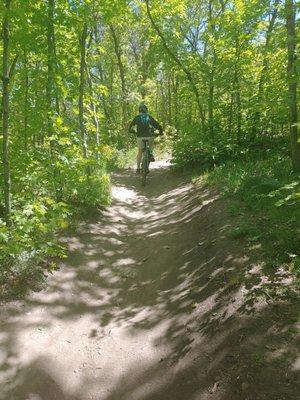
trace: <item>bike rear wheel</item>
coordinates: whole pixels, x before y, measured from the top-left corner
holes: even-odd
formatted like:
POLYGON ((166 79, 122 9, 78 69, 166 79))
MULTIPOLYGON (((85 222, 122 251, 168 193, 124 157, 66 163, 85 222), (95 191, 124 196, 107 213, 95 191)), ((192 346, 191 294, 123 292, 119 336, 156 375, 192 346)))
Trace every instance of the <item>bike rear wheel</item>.
POLYGON ((142 186, 144 186, 146 185, 147 175, 149 171, 149 158, 148 151, 144 151, 143 154, 142 162, 141 175, 141 180, 142 186))

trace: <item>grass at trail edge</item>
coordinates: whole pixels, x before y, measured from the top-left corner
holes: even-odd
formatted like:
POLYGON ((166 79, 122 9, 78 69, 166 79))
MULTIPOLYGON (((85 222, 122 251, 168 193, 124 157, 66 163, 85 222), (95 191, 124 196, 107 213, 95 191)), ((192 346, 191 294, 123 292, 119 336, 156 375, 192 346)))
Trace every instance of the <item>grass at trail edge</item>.
POLYGON ((229 212, 238 219, 238 225, 229 233, 233 239, 246 239, 250 244, 260 246, 265 250, 269 265, 275 268, 284 265, 295 272, 299 280, 300 270, 300 178, 291 172, 290 158, 274 153, 265 160, 254 158, 246 161, 242 160, 228 161, 207 172, 199 178, 193 178, 196 183, 200 180, 212 187, 216 187, 224 198, 230 199, 229 212))

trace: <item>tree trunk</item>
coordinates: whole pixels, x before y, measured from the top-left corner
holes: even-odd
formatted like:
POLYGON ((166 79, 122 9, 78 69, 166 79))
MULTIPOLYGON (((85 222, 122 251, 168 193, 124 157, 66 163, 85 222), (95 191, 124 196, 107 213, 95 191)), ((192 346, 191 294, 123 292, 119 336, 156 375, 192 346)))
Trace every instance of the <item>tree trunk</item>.
POLYGON ((48 13, 47 36, 47 83, 46 92, 47 114, 47 129, 48 137, 50 137, 50 141, 51 153, 53 150, 53 138, 52 140, 53 132, 53 104, 54 82, 54 60, 55 56, 54 47, 54 16, 55 0, 48 0, 48 13))
POLYGON ((209 72, 209 95, 208 108, 209 126, 209 130, 210 136, 213 140, 214 138, 214 68, 213 66, 212 71, 209 72))
POLYGON ((201 124, 204 131, 205 123, 205 117, 199 91, 194 79, 191 73, 185 66, 177 56, 170 48, 167 43, 165 38, 157 24, 155 22, 152 16, 149 3, 149 0, 145 0, 147 10, 147 14, 152 25, 157 34, 160 38, 165 49, 168 54, 184 73, 190 84, 192 90, 195 96, 198 109, 200 117, 201 124))
POLYGON ((146 87, 146 83, 148 78, 149 68, 149 60, 146 59, 145 54, 142 54, 141 69, 141 83, 140 87, 141 87, 140 91, 143 103, 145 101, 147 93, 146 87))
POLYGON ((109 103, 108 112, 110 116, 110 121, 114 123, 115 123, 119 116, 115 109, 114 89, 115 75, 115 65, 112 61, 109 70, 108 83, 109 103))
POLYGON ((174 120, 175 126, 178 130, 179 122, 179 116, 180 112, 179 101, 179 97, 178 93, 179 89, 179 82, 177 77, 174 71, 172 71, 171 81, 172 83, 172 88, 174 103, 174 111, 175 109, 174 116, 174 120))
MULTIPOLYGON (((214 140, 214 78, 215 72, 216 56, 214 48, 212 48, 212 56, 213 58, 211 67, 209 72, 208 83, 209 88, 208 99, 208 119, 209 131, 211 139, 214 140)), ((209 25, 211 28, 214 35, 215 33, 215 24, 211 21, 213 21, 213 5, 211 0, 209 3, 209 18, 208 16, 209 25)))
POLYGON ((126 129, 128 124, 128 120, 127 99, 127 88, 126 83, 125 68, 123 64, 122 57, 122 52, 120 46, 119 40, 116 33, 114 26, 111 24, 109 25, 113 40, 114 44, 114 47, 118 65, 121 82, 122 98, 122 121, 123 129, 126 129))
POLYGON ((234 100, 233 89, 230 94, 229 112, 228 119, 228 135, 231 136, 232 132, 233 114, 233 108, 234 100))
POLYGON ((258 89, 256 99, 255 110, 253 118, 252 129, 252 140, 254 140, 258 132, 261 118, 261 107, 263 98, 265 81, 266 81, 266 76, 269 68, 269 64, 268 55, 270 42, 272 34, 278 13, 278 6, 280 0, 275 0, 272 13, 270 22, 267 30, 265 43, 264 48, 263 61, 262 63, 263 67, 259 79, 258 89))
POLYGON ((24 146, 26 151, 28 148, 28 115, 29 95, 29 82, 28 65, 28 61, 26 51, 24 54, 24 146))
MULTIPOLYGON (((101 62, 100 60, 101 60, 102 55, 98 48, 100 41, 100 39, 98 33, 97 27, 96 27, 93 32, 94 40, 96 46, 97 62, 96 67, 98 74, 94 75, 94 78, 97 78, 101 83, 101 84, 105 85, 104 74, 101 62)), ((105 97, 102 93, 97 96, 97 100, 102 104, 104 114, 107 121, 110 122, 110 116, 108 111, 105 97)), ((99 132, 99 143, 100 141, 100 130, 99 132)))
POLYGON ((297 122, 298 124, 297 107, 297 81, 296 58, 296 37, 295 20, 296 18, 295 5, 293 0, 285 0, 285 8, 287 32, 288 40, 287 39, 288 53, 288 63, 287 72, 289 92, 289 103, 290 125, 290 132, 291 152, 293 169, 295 173, 300 173, 300 147, 297 122))
POLYGON ((97 106, 95 101, 95 97, 93 87, 93 82, 90 74, 88 68, 87 63, 85 66, 90 92, 90 98, 91 96, 90 105, 95 128, 95 132, 96 152, 95 151, 96 160, 99 161, 99 153, 100 137, 99 122, 97 114, 97 106))
MULTIPOLYGON (((104 95, 100 95, 99 97, 98 95, 98 99, 102 104, 104 114, 107 121, 109 123, 111 122, 111 118, 106 101, 105 97, 104 95)), ((99 74, 99 79, 100 81, 104 86, 105 82, 104 74, 102 66, 100 62, 98 62, 97 65, 97 70, 99 74)))
MULTIPOLYGON (((240 142, 241 138, 242 130, 242 122, 241 103, 241 99, 240 76, 240 70, 239 63, 240 65, 241 48, 239 36, 235 39, 235 55, 234 74, 232 87, 233 87, 231 110, 233 112, 233 100, 235 100, 236 110, 235 115, 236 113, 236 127, 237 131, 236 133, 237 137, 237 141, 240 142)), ((231 114, 230 129, 231 131, 233 117, 231 114)))
POLYGON ((172 111, 172 94, 171 79, 170 75, 171 73, 169 71, 168 76, 167 82, 168 98, 168 122, 171 126, 172 124, 172 118, 173 120, 172 111))
MULTIPOLYGON (((81 134, 82 146, 83 155, 84 159, 88 159, 88 155, 87 138, 86 129, 84 119, 84 94, 86 83, 85 73, 86 57, 86 42, 88 35, 87 23, 85 23, 83 27, 82 32, 80 36, 80 72, 79 95, 78 107, 79 113, 79 125, 81 134)), ((89 172, 87 168, 87 175, 89 175, 89 172)))
MULTIPOLYGON (((50 154, 53 171, 53 189, 56 195, 56 201, 61 201, 63 194, 63 188, 60 171, 55 164, 56 155, 57 151, 56 146, 56 142, 54 138, 54 133, 53 118, 55 114, 55 110, 59 115, 58 98, 55 88, 56 63, 55 44, 54 16, 55 6, 55 0, 48 0, 48 13, 47 36, 47 78, 46 93, 47 115, 47 133, 50 140, 50 154)), ((43 144, 44 138, 42 135, 41 141, 43 144)))
POLYGON ((5 13, 3 23, 3 75, 2 79, 3 83, 2 90, 2 123, 3 145, 3 162, 4 184, 5 213, 5 221, 7 226, 11 226, 11 180, 10 171, 9 148, 9 98, 10 90, 9 86, 10 80, 9 59, 10 43, 10 15, 9 17, 10 10, 11 0, 5 0, 5 13))
POLYGON ((239 143, 241 141, 242 131, 242 120, 241 103, 241 99, 240 82, 239 77, 237 74, 236 85, 236 98, 237 116, 237 139, 239 143))

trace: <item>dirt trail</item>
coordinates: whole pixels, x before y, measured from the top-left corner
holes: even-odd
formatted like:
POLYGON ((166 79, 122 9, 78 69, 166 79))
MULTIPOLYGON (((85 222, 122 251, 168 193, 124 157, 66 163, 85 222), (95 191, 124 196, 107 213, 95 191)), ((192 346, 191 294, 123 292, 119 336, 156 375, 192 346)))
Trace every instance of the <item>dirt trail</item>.
POLYGON ((133 172, 124 172, 114 175, 113 205, 100 215, 83 223, 77 233, 63 238, 69 249, 69 257, 58 271, 49 277, 47 289, 28 295, 24 301, 2 306, 0 325, 0 400, 7 400, 226 400, 295 399, 300 392, 295 333, 297 309, 295 302, 283 299, 276 302, 264 294, 262 283, 266 281, 276 286, 276 276, 271 277, 262 270, 261 254, 240 241, 230 240, 228 233, 232 223, 226 211, 226 204, 207 188, 194 188, 187 179, 175 174, 163 163, 157 163, 151 174, 150 185, 142 190, 133 172))

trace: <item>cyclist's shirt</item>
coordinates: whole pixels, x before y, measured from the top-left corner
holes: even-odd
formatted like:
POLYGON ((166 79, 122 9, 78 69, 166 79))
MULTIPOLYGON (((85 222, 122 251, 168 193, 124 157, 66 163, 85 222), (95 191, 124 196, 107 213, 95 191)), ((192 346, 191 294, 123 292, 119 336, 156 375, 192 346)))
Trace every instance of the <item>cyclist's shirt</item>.
POLYGON ((139 115, 134 118, 129 127, 129 131, 130 130, 135 126, 137 127, 137 137, 149 137, 153 136, 154 132, 154 130, 159 130, 161 133, 163 130, 161 126, 153 117, 148 114, 144 113, 140 113, 139 115))

